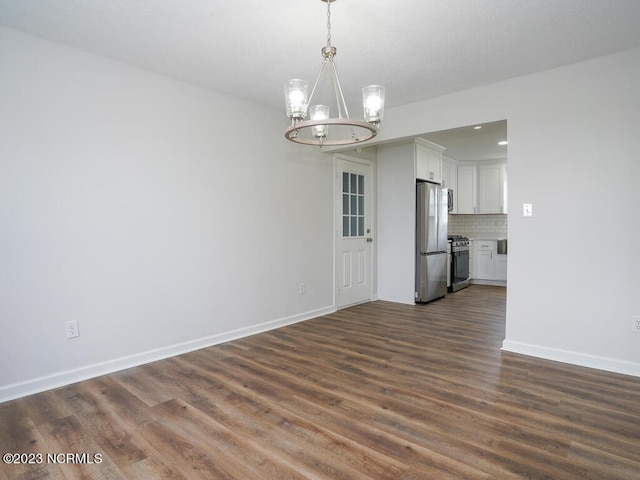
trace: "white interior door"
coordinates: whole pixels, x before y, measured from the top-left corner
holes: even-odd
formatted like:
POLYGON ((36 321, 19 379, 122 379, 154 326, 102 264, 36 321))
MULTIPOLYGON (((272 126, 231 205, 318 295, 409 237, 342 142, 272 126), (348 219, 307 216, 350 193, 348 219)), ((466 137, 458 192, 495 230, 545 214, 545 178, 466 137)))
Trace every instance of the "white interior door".
POLYGON ((371 300, 373 291, 373 259, 372 255, 373 237, 373 171, 372 164, 368 161, 335 156, 335 202, 336 206, 335 245, 336 293, 336 306, 340 308, 371 300))

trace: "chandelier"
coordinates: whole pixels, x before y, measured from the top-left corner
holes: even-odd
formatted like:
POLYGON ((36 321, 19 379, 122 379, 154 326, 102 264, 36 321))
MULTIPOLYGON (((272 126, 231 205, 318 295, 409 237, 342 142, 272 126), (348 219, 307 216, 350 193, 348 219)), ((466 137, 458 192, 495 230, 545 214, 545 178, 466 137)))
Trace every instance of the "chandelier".
POLYGON ((321 68, 310 95, 308 93, 309 84, 305 80, 293 79, 286 83, 284 89, 287 115, 291 122, 284 135, 288 140, 305 145, 332 146, 345 145, 363 142, 377 136, 378 126, 383 118, 385 95, 385 88, 376 84, 362 88, 362 97, 364 113, 364 120, 350 119, 335 65, 336 48, 331 45, 331 3, 337 0, 320 0, 327 3, 327 44, 321 51, 323 58, 321 68), (314 95, 320 97, 322 92, 326 95, 319 100, 324 103, 314 103, 314 95), (329 116, 337 114, 337 118, 329 116), (336 108, 332 112, 331 107, 336 108))

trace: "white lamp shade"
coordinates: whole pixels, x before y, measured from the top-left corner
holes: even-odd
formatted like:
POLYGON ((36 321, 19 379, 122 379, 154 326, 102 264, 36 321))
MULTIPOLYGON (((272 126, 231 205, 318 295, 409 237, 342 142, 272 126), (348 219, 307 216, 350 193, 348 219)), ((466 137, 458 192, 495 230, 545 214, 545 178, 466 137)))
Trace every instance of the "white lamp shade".
POLYGON ((297 79, 292 79, 287 82, 284 87, 286 110, 287 116, 291 119, 301 120, 306 117, 308 105, 308 81, 297 79))
POLYGON ((378 125, 383 120, 385 97, 385 87, 378 85, 370 85, 362 89, 363 97, 364 120, 368 122, 378 125))
MULTIPOLYGON (((329 106, 325 105, 313 105, 310 109, 310 117, 311 121, 320 121, 329 119, 329 106)), ((322 125, 312 126, 312 133, 315 138, 326 137, 328 133, 328 126, 325 124, 320 124, 322 125)))

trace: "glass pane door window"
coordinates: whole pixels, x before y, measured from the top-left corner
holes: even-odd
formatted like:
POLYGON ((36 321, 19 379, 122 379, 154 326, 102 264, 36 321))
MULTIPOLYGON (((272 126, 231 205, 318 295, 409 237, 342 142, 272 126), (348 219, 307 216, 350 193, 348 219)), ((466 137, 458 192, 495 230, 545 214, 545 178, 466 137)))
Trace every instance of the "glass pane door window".
POLYGON ((342 193, 342 218, 343 222, 342 233, 343 237, 365 237, 365 179, 364 175, 346 172, 343 172, 342 193))

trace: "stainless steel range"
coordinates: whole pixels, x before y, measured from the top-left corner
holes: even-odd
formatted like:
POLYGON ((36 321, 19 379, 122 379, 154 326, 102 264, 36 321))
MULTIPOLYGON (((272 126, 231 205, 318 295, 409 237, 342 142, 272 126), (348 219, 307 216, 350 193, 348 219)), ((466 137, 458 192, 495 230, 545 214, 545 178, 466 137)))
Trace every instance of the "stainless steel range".
POLYGON ((451 262, 450 280, 449 292, 455 292, 469 286, 469 258, 470 242, 468 238, 460 235, 452 235, 447 238, 451 245, 451 262))

